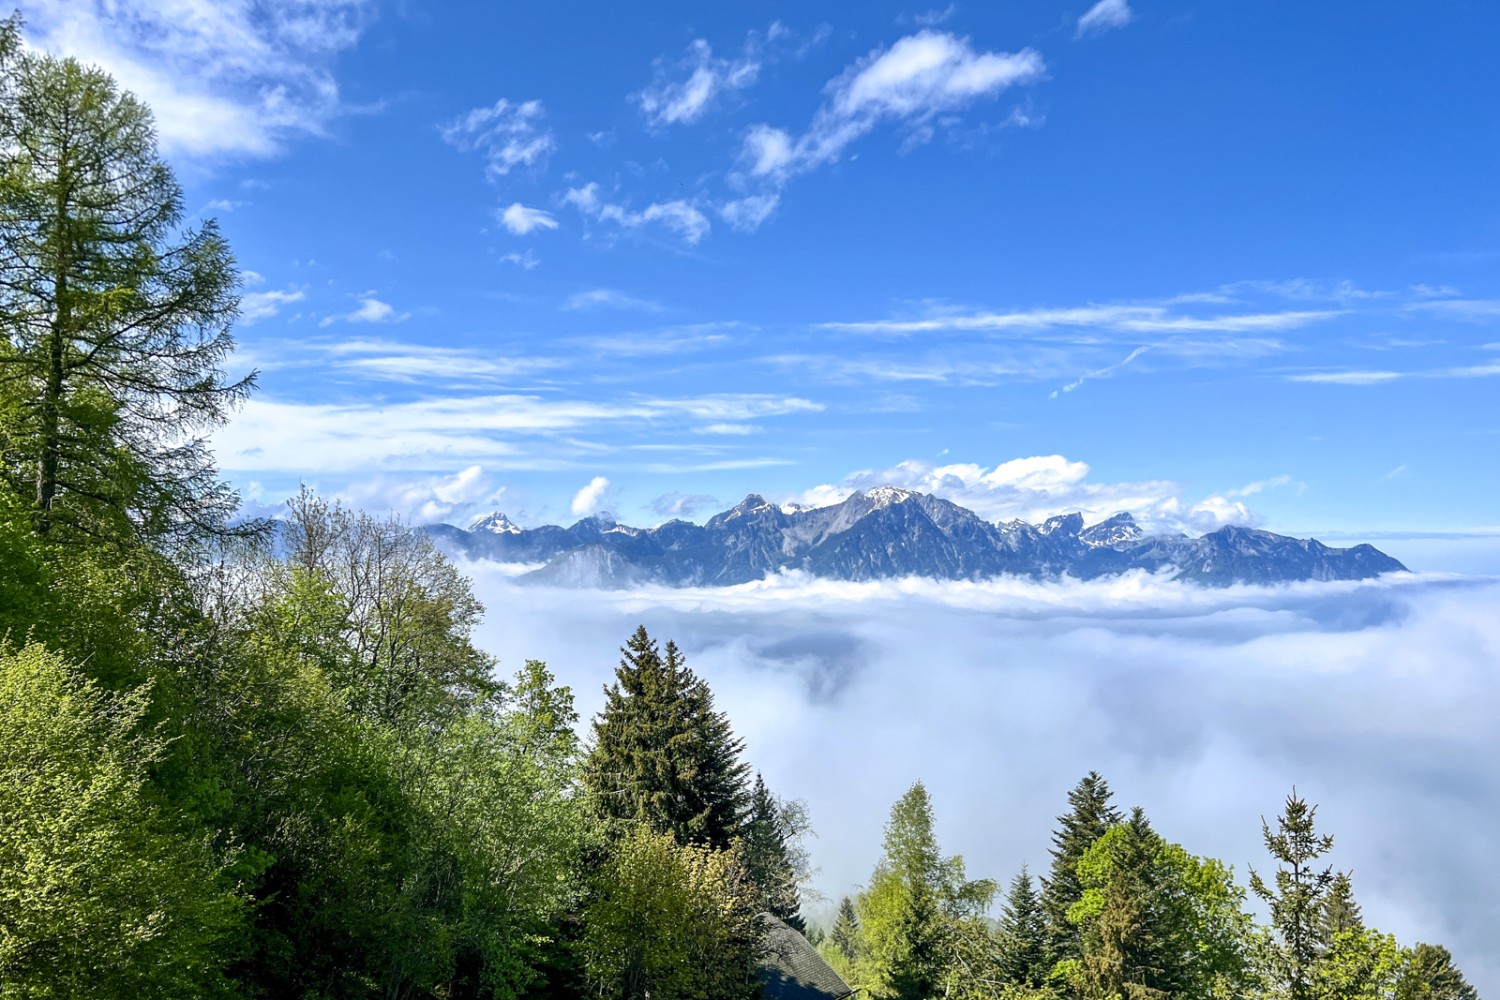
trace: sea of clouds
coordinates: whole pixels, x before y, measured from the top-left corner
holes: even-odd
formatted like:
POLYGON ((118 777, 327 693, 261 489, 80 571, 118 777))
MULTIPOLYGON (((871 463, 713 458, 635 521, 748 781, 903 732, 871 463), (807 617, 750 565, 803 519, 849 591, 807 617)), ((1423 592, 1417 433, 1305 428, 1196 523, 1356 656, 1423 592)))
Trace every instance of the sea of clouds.
POLYGON ((675 638, 747 743, 747 755, 777 793, 807 801, 818 837, 811 842, 821 894, 833 901, 864 882, 876 860, 889 805, 919 778, 933 795, 942 847, 967 859, 971 876, 1007 881, 1024 864, 1045 873, 1050 832, 1072 785, 1091 768, 1106 775, 1122 808, 1140 804, 1164 837, 1232 864, 1243 884, 1249 865, 1272 869, 1261 842, 1261 817, 1274 821, 1291 787, 1318 805, 1319 828, 1337 837, 1331 863, 1352 873, 1367 921, 1407 942, 1446 943, 1481 993, 1500 991, 1500 893, 1494 891, 1500 802, 1500 578, 1407 573, 1372 582, 1204 589, 1141 573, 1089 583, 887 581, 851 584, 789 575, 733 588, 584 591, 523 587, 511 567, 465 564, 490 612, 479 637, 509 672, 527 658, 543 659, 574 691, 585 720, 598 708, 625 638, 641 622, 659 639, 675 638))

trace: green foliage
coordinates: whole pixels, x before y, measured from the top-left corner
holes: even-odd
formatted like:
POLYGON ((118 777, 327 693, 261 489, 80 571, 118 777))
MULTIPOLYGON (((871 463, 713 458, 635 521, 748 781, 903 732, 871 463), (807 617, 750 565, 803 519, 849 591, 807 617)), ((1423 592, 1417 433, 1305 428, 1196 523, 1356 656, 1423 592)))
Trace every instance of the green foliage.
POLYGON ((1152 997, 1174 994, 1205 997, 1221 991, 1242 992, 1248 980, 1249 918, 1241 911, 1245 893, 1232 882, 1232 873, 1216 860, 1195 857, 1156 834, 1138 808, 1127 822, 1112 826, 1080 859, 1076 869, 1083 895, 1069 911, 1069 919, 1080 928, 1081 953, 1069 977, 1075 989, 1089 1000, 1152 997))
POLYGON ((805 930, 805 924, 800 915, 800 883, 808 877, 806 854, 800 847, 800 839, 807 831, 804 808, 797 802, 782 802, 770 793, 761 775, 757 773, 741 835, 741 847, 747 876, 757 892, 758 906, 799 931, 805 930))
POLYGON ((1478 1000, 1478 993, 1453 964, 1451 955, 1445 947, 1418 943, 1406 956, 1394 991, 1395 1000, 1478 1000))
POLYGON ((1051 968, 1048 958, 1045 916, 1028 870, 1023 866, 1022 871, 1013 879, 1004 904, 997 932, 999 946, 998 969, 1001 976, 1007 983, 1034 988, 1042 987, 1051 968))
POLYGON ((1122 818, 1117 809, 1110 805, 1111 793, 1104 778, 1091 770, 1068 795, 1069 812, 1058 817, 1058 827, 1052 835, 1051 866, 1048 877, 1043 880, 1041 904, 1047 920, 1049 961, 1053 963, 1082 955, 1078 927, 1068 919, 1069 909, 1081 899, 1082 891, 1077 872, 1078 862, 1098 838, 1122 818))
POLYGON ((755 888, 746 879, 737 847, 723 852, 702 845, 679 845, 670 833, 659 833, 640 825, 622 836, 597 888, 598 896, 586 913, 583 946, 588 979, 597 996, 624 1000, 753 997, 760 991, 754 976, 760 945, 755 888))
MULTIPOLYGON (((0 471, 17 492, 30 492, 39 533, 60 525, 88 538, 179 537, 219 530, 236 505, 233 493, 218 479, 200 432, 221 424, 250 388, 253 379, 228 380, 220 366, 234 346, 229 330, 237 308, 238 277, 229 250, 212 221, 184 231, 180 190, 157 150, 151 112, 101 71, 36 53, 8 54, 0 138, 0 471)), ((14 20, 5 35, 13 45, 14 20)))
POLYGON ((1269 905, 1273 943, 1268 956, 1268 973, 1273 986, 1292 1000, 1305 1000, 1312 996, 1312 977, 1323 947, 1320 941, 1319 926, 1326 899, 1336 877, 1330 867, 1319 868, 1313 863, 1332 848, 1334 838, 1314 832, 1315 808, 1299 798, 1294 791, 1287 800, 1275 834, 1263 819, 1263 837, 1268 851, 1278 863, 1273 889, 1252 868, 1250 889, 1269 905))
POLYGON ((0 647, 0 920, 0 998, 34 998, 100 996, 168 997, 228 995, 224 948, 243 918, 242 900, 224 874, 227 858, 207 837, 181 834, 174 817, 151 796, 147 776, 166 748, 162 736, 141 726, 149 704, 146 688, 117 695, 106 693, 56 654, 32 643, 18 652, 0 647))
POLYGON ((674 643, 668 642, 664 656, 642 625, 623 647, 615 683, 605 688, 606 703, 593 725, 593 746, 584 764, 583 779, 595 811, 616 837, 638 824, 672 835, 681 843, 699 843, 726 850, 739 836, 746 806, 748 766, 740 760, 742 744, 733 734, 726 716, 716 711, 707 684, 688 669, 674 643))
POLYGON ((968 881, 962 857, 943 858, 934 833, 931 800, 924 786, 919 781, 894 805, 885 830, 883 854, 856 905, 859 923, 856 976, 872 997, 911 1000, 928 997, 978 977, 988 978, 994 950, 978 921, 994 897, 996 885, 988 880, 968 881), (984 971, 972 966, 982 958, 984 971))

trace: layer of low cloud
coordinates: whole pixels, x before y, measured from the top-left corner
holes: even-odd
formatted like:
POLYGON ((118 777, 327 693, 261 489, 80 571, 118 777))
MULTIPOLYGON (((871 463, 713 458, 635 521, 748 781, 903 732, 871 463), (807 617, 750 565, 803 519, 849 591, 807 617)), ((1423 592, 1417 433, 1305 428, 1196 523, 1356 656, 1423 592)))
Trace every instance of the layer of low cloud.
POLYGON ((941 464, 919 459, 907 460, 886 469, 855 471, 836 483, 819 485, 800 493, 776 497, 782 501, 817 507, 842 501, 854 492, 887 484, 944 497, 992 521, 1019 519, 1036 524, 1055 514, 1080 512, 1089 524, 1118 512, 1127 510, 1151 530, 1209 531, 1227 524, 1255 525, 1261 518, 1236 497, 1253 495, 1271 487, 1290 485, 1290 477, 1277 477, 1195 500, 1185 499, 1181 485, 1165 480, 1118 483, 1091 482, 1089 465, 1057 454, 1017 458, 988 467, 974 463, 941 464))
POLYGON ((245 0, 193 0, 123 4, 100 0, 35 0, 24 5, 26 41, 31 47, 102 67, 153 110, 162 151, 173 158, 201 161, 270 156, 295 138, 322 134, 330 121, 346 111, 333 72, 338 55, 356 46, 376 7, 370 0, 320 0, 290 5, 267 5, 245 0))
POLYGON ((1071 786, 1090 768, 1106 774, 1122 807, 1140 803, 1164 836, 1232 864, 1243 884, 1247 866, 1272 867, 1261 843, 1260 817, 1274 817, 1292 786, 1319 805, 1319 826, 1337 837, 1332 863, 1352 871, 1366 920, 1404 940, 1444 942, 1483 994, 1500 988, 1492 938, 1500 916, 1487 882, 1472 875, 1492 865, 1491 829, 1500 818, 1500 738, 1490 708, 1500 697, 1500 622, 1491 612, 1500 596, 1498 585, 1410 576, 1383 582, 1206 590, 1140 574, 1094 583, 940 583, 910 580, 857 585, 787 576, 737 588, 616 592, 551 591, 521 587, 480 564, 468 567, 492 613, 480 638, 512 670, 528 657, 542 658, 577 695, 585 722, 599 708, 622 642, 640 622, 660 639, 675 638, 747 743, 747 756, 778 793, 807 800, 818 836, 811 844, 822 893, 834 901, 869 878, 890 804, 916 779, 932 791, 942 847, 967 858, 972 875, 1007 880, 1024 863, 1045 868, 1050 830, 1071 786))

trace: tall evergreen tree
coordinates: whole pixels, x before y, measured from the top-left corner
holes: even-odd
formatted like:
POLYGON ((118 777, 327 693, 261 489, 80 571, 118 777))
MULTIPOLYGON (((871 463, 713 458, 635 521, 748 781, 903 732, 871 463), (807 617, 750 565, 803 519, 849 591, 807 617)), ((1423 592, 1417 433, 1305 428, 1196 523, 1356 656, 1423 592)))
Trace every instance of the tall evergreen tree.
MULTIPOLYGON (((37 53, 5 54, 0 131, 0 409, 7 417, 0 429, 0 470, 18 491, 28 486, 39 534, 64 523, 89 535, 118 539, 136 532, 158 537, 220 528, 238 504, 232 491, 217 476, 202 433, 222 423, 252 386, 253 377, 230 379, 220 367, 234 346, 229 329, 237 311, 239 279, 229 249, 212 220, 184 230, 181 190, 158 150, 151 111, 100 70, 37 53)), ((13 49, 16 20, 2 31, 13 49)))
POLYGON ((1331 867, 1318 868, 1314 862, 1332 848, 1333 836, 1316 834, 1314 822, 1316 808, 1298 797, 1294 789, 1287 799, 1275 834, 1263 819, 1263 838, 1268 851, 1278 863, 1273 889, 1251 868, 1251 890, 1269 905, 1274 940, 1271 974, 1275 983, 1292 1000, 1308 1000, 1312 995, 1312 978, 1316 963, 1324 951, 1319 924, 1335 876, 1331 867))
POLYGON ((857 957, 860 926, 853 900, 846 896, 841 899, 833 927, 828 937, 829 947, 841 955, 846 963, 852 964, 857 957))
POLYGON ((1341 872, 1335 874, 1319 916, 1319 939, 1324 948, 1332 947, 1337 935, 1344 932, 1362 930, 1364 925, 1360 908, 1353 895, 1352 884, 1349 874, 1341 872))
POLYGON ((746 798, 745 784, 748 767, 740 759, 742 744, 733 734, 726 716, 715 711, 709 686, 688 669, 674 643, 668 643, 665 656, 642 625, 622 649, 615 682, 605 688, 606 704, 594 720, 592 749, 585 762, 582 778, 597 813, 617 836, 636 823, 675 836, 680 843, 696 843, 726 850, 740 833, 746 798))
POLYGON ((1411 950, 1396 986, 1395 1000, 1478 1000, 1478 992, 1453 964, 1451 953, 1444 947, 1419 943, 1411 950))
POLYGON ((1105 778, 1091 770, 1068 795, 1069 812, 1057 818, 1059 825, 1053 834, 1052 862, 1049 876, 1043 880, 1041 903, 1047 926, 1049 963, 1081 956, 1078 928, 1068 920, 1068 911, 1082 896, 1077 872, 1078 861, 1095 841, 1122 818, 1120 812, 1109 803, 1112 795, 1105 778))
POLYGON ((747 876, 756 891, 760 907, 800 931, 805 931, 805 923, 800 914, 798 872, 793 860, 793 851, 783 805, 770 792, 761 775, 757 772, 742 836, 742 856, 747 876))
POLYGON ((1005 901, 999 922, 1000 970, 1006 981, 1014 985, 1040 987, 1048 975, 1046 920, 1029 871, 1023 866, 1022 871, 1013 879, 1005 901))

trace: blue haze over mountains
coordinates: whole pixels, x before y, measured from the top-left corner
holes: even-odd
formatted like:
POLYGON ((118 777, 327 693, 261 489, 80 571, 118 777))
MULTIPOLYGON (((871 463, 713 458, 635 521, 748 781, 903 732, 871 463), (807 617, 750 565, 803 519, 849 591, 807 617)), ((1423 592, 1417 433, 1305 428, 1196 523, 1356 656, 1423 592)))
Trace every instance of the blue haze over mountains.
POLYGON ((649 529, 620 525, 608 513, 587 517, 568 527, 550 525, 523 530, 498 511, 476 521, 467 531, 444 523, 425 529, 448 551, 471 559, 544 564, 524 574, 522 581, 573 587, 616 587, 646 584, 677 586, 725 586, 751 582, 781 571, 798 570, 819 578, 858 581, 914 576, 945 580, 975 580, 1009 575, 1049 580, 1065 576, 1088 580, 1134 570, 1174 572, 1178 579, 1208 586, 1364 579, 1407 569, 1403 564, 1368 544, 1339 548, 1247 527, 1227 526, 1201 536, 1147 534, 1129 513, 1122 512, 1087 527, 1080 513, 1060 514, 1035 525, 1018 520, 993 524, 947 499, 888 486, 855 493, 839 504, 813 508, 772 504, 756 493, 701 525, 677 519, 649 529))

